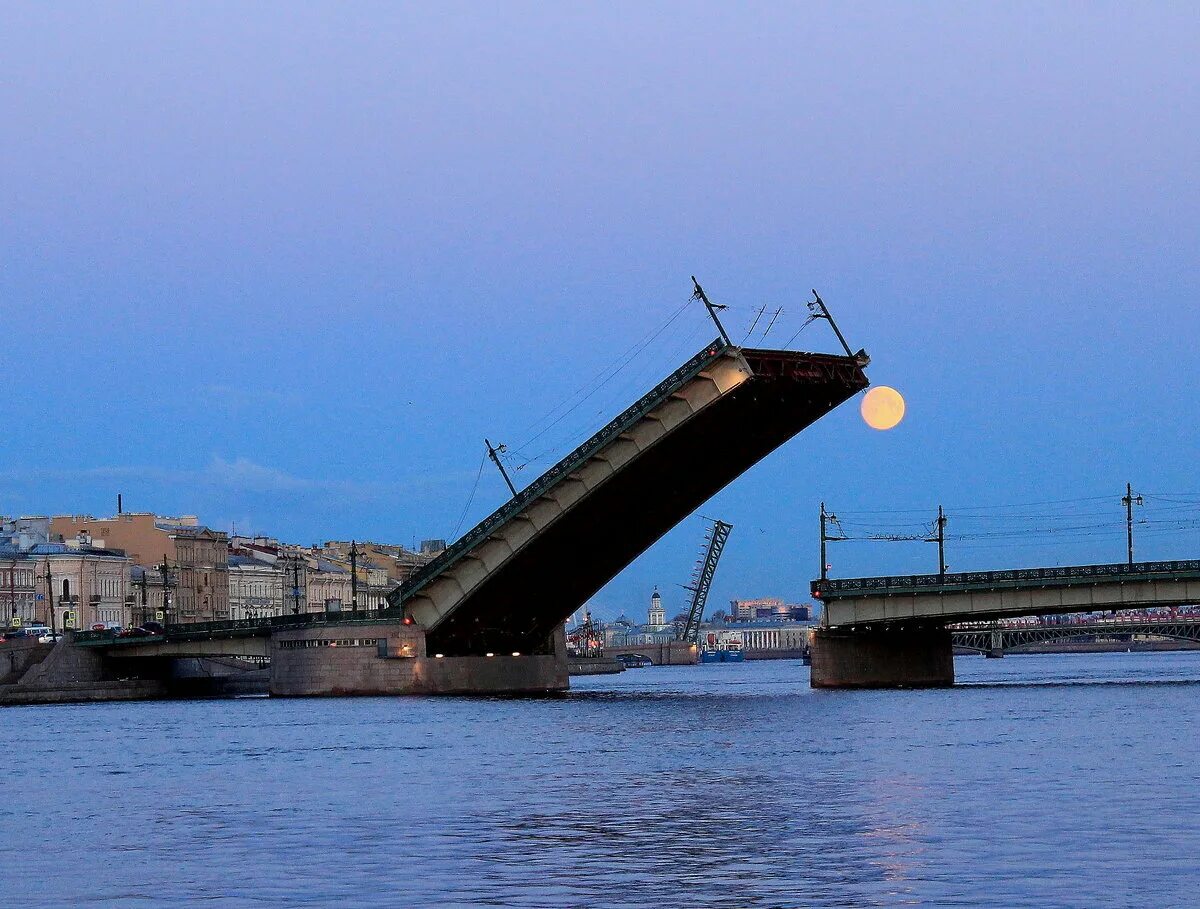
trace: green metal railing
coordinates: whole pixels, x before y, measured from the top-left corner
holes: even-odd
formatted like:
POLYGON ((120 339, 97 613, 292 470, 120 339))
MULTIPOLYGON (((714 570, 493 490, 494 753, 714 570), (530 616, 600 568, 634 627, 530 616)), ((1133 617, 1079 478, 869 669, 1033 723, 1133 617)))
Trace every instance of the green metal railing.
POLYGON ((248 619, 190 623, 173 623, 166 626, 162 634, 142 636, 123 636, 113 630, 75 632, 73 640, 76 644, 87 645, 133 645, 165 640, 171 641, 263 635, 277 629, 300 628, 327 625, 375 625, 396 623, 396 616, 349 611, 336 613, 301 613, 248 619))
POLYGON ((884 596, 928 592, 955 592, 1006 588, 1086 585, 1102 582, 1141 581, 1156 579, 1200 579, 1200 560, 1169 561, 1108 564, 959 573, 875 577, 813 581, 811 587, 813 593, 826 600, 867 595, 884 596))

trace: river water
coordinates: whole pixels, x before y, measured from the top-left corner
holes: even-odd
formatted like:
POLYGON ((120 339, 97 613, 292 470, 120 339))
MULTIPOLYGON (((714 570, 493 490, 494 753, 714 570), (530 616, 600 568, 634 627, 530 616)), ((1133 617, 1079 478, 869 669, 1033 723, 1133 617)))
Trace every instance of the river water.
POLYGON ((1200 652, 958 659, 958 688, 909 692, 814 692, 797 661, 648 669, 575 680, 572 695, 549 700, 457 699, 234 700, 12 708, 0 711, 0 744, 7 759, 7 782, 0 805, 0 907, 314 906, 709 907, 1188 907, 1200 905, 1200 766, 1196 757, 1200 652))

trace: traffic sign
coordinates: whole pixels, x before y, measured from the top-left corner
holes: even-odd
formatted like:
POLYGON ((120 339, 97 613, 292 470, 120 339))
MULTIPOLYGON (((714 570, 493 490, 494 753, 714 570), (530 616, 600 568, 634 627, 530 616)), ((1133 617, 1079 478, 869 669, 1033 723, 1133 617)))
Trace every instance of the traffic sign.
POLYGON ((156 620, 161 622, 164 618, 164 610, 157 610, 155 613, 156 620))

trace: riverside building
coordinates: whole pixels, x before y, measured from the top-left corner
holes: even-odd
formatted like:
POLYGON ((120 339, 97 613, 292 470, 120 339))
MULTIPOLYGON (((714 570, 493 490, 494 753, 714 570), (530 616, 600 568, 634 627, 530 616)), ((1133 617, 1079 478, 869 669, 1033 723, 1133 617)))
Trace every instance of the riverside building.
POLYGON ((50 523, 51 539, 65 541, 88 539, 97 547, 123 551, 134 563, 153 573, 165 559, 168 566, 170 593, 170 622, 195 622, 227 619, 229 615, 228 539, 225 534, 200 525, 195 516, 168 517, 147 513, 121 513, 113 517, 100 519, 87 515, 54 516, 50 523))

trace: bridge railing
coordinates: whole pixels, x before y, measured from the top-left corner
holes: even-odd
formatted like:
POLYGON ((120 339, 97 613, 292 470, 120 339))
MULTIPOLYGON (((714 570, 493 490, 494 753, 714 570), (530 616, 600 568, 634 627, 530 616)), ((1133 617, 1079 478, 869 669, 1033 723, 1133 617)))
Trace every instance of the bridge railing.
POLYGON ((594 454, 623 432, 627 430, 726 351, 727 345, 720 339, 716 339, 561 460, 537 478, 528 486, 452 544, 442 553, 416 572, 388 596, 390 606, 396 607, 490 535, 496 528, 510 520, 564 477, 574 472, 594 454))
POLYGON ((1092 583, 1098 580, 1144 579, 1149 575, 1200 574, 1200 560, 1183 560, 1133 563, 1119 563, 1079 566, 1003 570, 997 571, 874 577, 812 581, 812 592, 823 596, 830 593, 839 595, 908 593, 920 590, 945 591, 957 589, 1022 586, 1036 586, 1039 582, 1068 583, 1092 583))
POLYGON ((112 642, 134 644, 150 642, 157 640, 184 640, 200 638, 235 636, 242 634, 253 635, 267 630, 317 626, 328 624, 347 625, 366 625, 396 622, 395 616, 380 616, 376 613, 350 612, 290 614, 234 620, 188 623, 173 623, 166 626, 161 635, 127 636, 112 630, 75 632, 73 639, 76 644, 90 644, 112 642))

